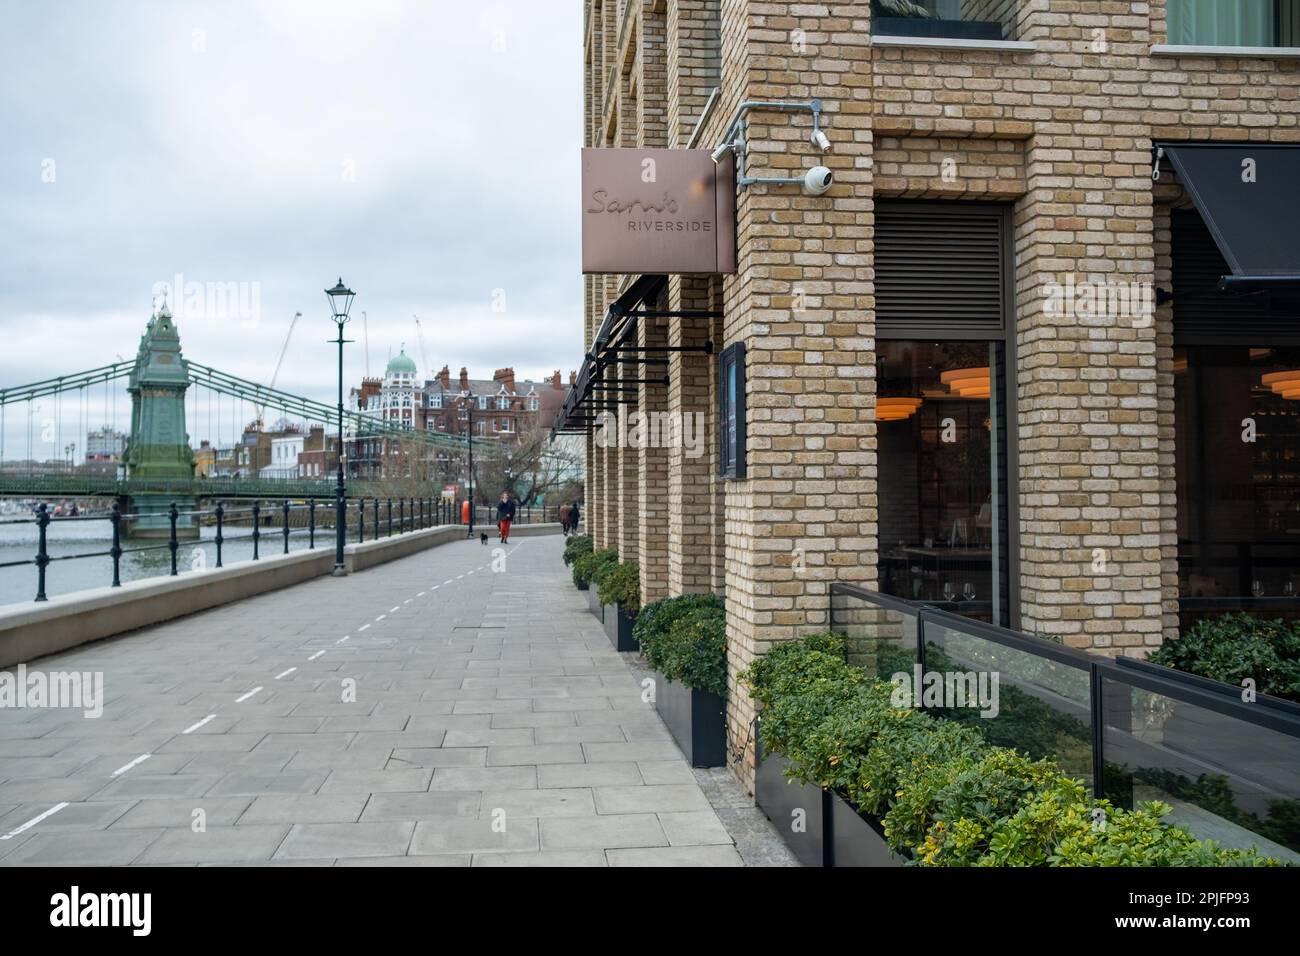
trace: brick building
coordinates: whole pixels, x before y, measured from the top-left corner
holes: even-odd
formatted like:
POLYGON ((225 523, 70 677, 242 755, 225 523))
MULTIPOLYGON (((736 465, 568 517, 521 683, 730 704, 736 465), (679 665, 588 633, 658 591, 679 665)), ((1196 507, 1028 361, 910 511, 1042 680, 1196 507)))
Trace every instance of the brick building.
MULTIPOLYGON (((640 563, 644 600, 709 589, 725 595, 728 616, 729 728, 736 775, 752 780, 751 705, 734 676, 774 642, 828 627, 828 584, 844 581, 918 601, 948 603, 976 617, 1106 653, 1141 656, 1199 615, 1264 599, 1287 609, 1300 583, 1300 384, 1296 242, 1277 231, 1296 219, 1295 156, 1300 139, 1300 7, 1294 0, 1099 2, 1068 0, 789 3, 754 0, 586 0, 584 130, 587 147, 715 149, 742 118, 746 172, 757 177, 801 177, 815 164, 830 168, 835 181, 821 196, 795 186, 744 182, 735 190, 736 271, 639 282, 637 275, 587 275, 584 339, 593 357, 606 320, 650 304, 635 330, 636 347, 667 348, 667 387, 635 386, 618 408, 703 415, 706 451, 609 444, 582 414, 592 394, 566 405, 559 424, 587 429, 587 522, 598 543, 640 563), (720 394, 725 350, 740 345, 740 398, 720 394), (1269 250, 1253 249, 1232 208, 1250 209, 1269 250), (831 141, 829 153, 810 140, 812 115, 831 141), (1248 258, 1277 260, 1252 275, 1248 258)), ((649 381, 645 353, 620 350, 611 367, 622 381, 649 381)))

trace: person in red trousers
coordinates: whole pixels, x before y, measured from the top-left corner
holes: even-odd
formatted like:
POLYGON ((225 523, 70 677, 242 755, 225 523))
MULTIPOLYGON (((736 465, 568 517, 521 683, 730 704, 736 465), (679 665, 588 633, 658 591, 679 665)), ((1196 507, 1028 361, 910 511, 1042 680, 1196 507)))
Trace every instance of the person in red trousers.
POLYGON ((497 509, 497 519, 501 543, 508 543, 510 528, 516 514, 516 505, 507 492, 503 491, 497 509))

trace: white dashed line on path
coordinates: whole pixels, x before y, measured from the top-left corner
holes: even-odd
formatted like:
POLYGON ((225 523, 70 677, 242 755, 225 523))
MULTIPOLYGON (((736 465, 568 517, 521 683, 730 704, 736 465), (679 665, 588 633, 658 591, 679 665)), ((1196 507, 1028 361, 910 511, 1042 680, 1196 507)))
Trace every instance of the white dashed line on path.
POLYGON ((112 776, 117 777, 127 772, 150 758, 153 754, 144 754, 137 757, 125 765, 112 772, 112 776))
POLYGON ((245 701, 261 691, 264 687, 258 686, 236 699, 235 703, 241 703, 245 701))
POLYGON ((427 592, 426 591, 422 591, 416 596, 419 597, 423 597, 425 596, 427 592))
POLYGON ((392 607, 388 613, 394 613, 400 610, 400 605, 392 607))
POLYGON ((369 623, 362 625, 359 629, 359 631, 363 631, 367 629, 371 626, 370 623, 369 623))
POLYGON ((1 836, 0 840, 8 840, 24 832, 44 820, 68 806, 68 802, 60 802, 48 810, 26 822, 15 829, 1 836))
POLYGON ((210 714, 182 731, 182 734, 189 734, 195 731, 214 719, 218 715, 210 714))
MULTIPOLYGON (((342 644, 350 639, 350 635, 347 635, 337 641, 336 640, 336 644, 342 644)), ((363 626, 362 630, 366 629, 363 626)))
POLYGON ((315 660, 324 654, 326 651, 322 649, 309 657, 308 660, 311 661, 315 660))
POLYGON ((375 623, 380 622, 386 618, 387 614, 381 614, 375 619, 375 623))
POLYGON ((279 680, 283 678, 296 671, 298 667, 294 666, 296 667, 291 667, 279 674, 275 676, 274 680, 279 680))

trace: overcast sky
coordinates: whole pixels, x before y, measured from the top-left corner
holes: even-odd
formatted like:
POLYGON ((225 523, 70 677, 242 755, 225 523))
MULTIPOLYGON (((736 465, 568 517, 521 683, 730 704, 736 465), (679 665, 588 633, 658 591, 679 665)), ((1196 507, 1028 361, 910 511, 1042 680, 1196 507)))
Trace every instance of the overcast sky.
POLYGON ((336 372, 325 289, 341 276, 356 292, 345 377, 355 383, 366 370, 361 312, 367 312, 370 368, 376 375, 401 345, 426 373, 412 315, 422 318, 428 366, 485 375, 503 364, 534 378, 574 368, 581 353, 578 181, 581 138, 581 13, 577 0, 458 2, 439 0, 246 0, 146 2, 8 3, 2 39, 6 79, 0 85, 0 388, 92 367, 134 354, 155 290, 183 275, 189 301, 172 301, 187 358, 268 383, 294 312, 302 312, 277 383, 285 390, 333 401, 336 372), (238 282, 238 300, 223 305, 217 290, 238 282))

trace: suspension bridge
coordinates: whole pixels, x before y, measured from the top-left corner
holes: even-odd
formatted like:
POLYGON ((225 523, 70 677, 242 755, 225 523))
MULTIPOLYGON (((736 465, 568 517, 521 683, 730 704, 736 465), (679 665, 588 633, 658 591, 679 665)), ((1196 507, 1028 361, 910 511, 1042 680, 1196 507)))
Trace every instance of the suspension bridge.
MULTIPOLYGON (((466 437, 409 427, 355 410, 343 410, 344 448, 329 450, 340 421, 337 408, 183 358, 177 328, 165 304, 149 318, 135 358, 0 390, 0 497, 114 497, 123 503, 123 510, 144 513, 206 498, 333 497, 338 453, 342 453, 348 474, 346 494, 351 498, 372 496, 380 490, 379 475, 359 475, 348 463, 348 446, 368 441, 380 446, 379 459, 391 461, 401 447, 407 473, 387 477, 420 477, 410 462, 448 461, 469 451, 466 437), (255 456, 239 451, 258 442, 268 410, 321 431, 321 462, 311 475, 300 475, 296 460, 268 479, 255 456), (131 415, 121 462, 75 462, 76 441, 84 441, 99 422, 119 423, 118 401, 131 415), (198 463, 192 441, 193 429, 208 437, 207 460, 198 463), (15 419, 20 419, 18 449, 9 434, 15 419), (226 468, 220 467, 223 452, 231 459, 226 468)), ((491 457, 491 443, 484 443, 474 454, 491 457)))

